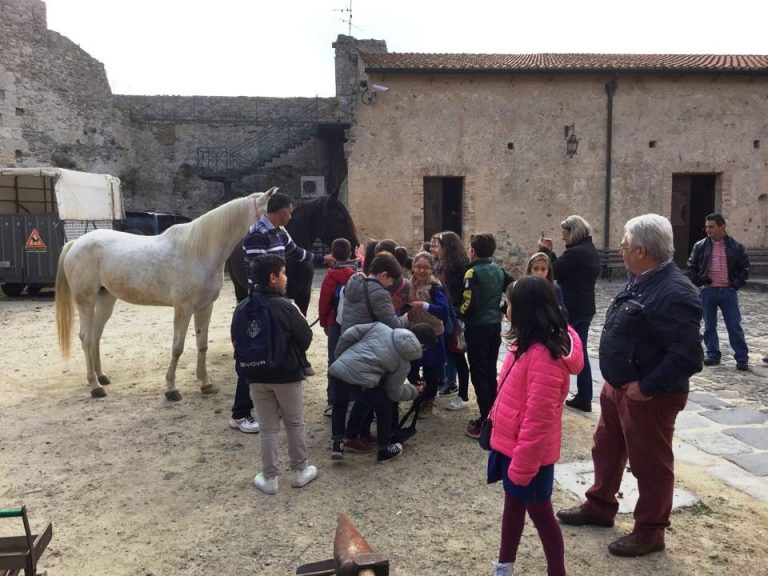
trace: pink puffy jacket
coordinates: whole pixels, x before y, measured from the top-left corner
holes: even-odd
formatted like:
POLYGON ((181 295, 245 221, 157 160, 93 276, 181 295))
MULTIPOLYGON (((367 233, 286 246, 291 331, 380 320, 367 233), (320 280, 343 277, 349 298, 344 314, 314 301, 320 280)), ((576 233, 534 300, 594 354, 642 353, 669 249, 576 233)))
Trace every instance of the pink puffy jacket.
POLYGON ((532 345, 516 362, 513 350, 508 351, 498 382, 498 395, 490 413, 493 424, 491 440, 491 447, 512 459, 507 473, 510 480, 520 486, 527 486, 541 467, 559 461, 562 430, 561 421, 564 401, 569 389, 570 374, 579 374, 584 364, 581 339, 569 325, 571 345, 568 355, 554 361, 548 350, 541 344, 532 345))

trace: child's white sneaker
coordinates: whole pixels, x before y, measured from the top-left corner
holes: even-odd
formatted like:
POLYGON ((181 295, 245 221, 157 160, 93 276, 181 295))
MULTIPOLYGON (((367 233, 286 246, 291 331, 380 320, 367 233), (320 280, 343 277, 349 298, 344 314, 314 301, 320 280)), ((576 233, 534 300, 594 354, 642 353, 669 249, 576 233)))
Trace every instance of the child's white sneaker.
POLYGON ((470 404, 468 400, 463 400, 460 396, 455 396, 446 404, 445 409, 454 411, 468 408, 470 404))
POLYGON ((254 485, 260 490, 266 494, 273 495, 277 493, 278 489, 278 477, 266 478, 263 473, 258 473, 260 474, 256 475, 253 481, 254 485))
POLYGON ((312 465, 308 465, 302 470, 298 470, 293 473, 291 480, 291 485, 296 488, 302 487, 313 481, 317 477, 318 473, 316 466, 312 465))
POLYGON ((513 576, 514 570, 514 562, 502 563, 494 562, 494 569, 491 576, 513 576))

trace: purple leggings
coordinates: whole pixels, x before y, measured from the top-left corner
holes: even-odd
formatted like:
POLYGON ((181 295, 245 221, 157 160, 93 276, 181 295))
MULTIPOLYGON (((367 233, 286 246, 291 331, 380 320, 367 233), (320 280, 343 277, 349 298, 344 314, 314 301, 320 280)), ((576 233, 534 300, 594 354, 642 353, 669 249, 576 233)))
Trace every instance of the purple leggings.
POLYGON ((566 574, 564 560, 564 544, 561 530, 555 516, 551 501, 539 502, 525 502, 513 496, 505 494, 504 510, 502 519, 501 542, 499 554, 499 563, 515 562, 524 526, 526 509, 539 534, 547 561, 547 576, 562 576, 566 574))

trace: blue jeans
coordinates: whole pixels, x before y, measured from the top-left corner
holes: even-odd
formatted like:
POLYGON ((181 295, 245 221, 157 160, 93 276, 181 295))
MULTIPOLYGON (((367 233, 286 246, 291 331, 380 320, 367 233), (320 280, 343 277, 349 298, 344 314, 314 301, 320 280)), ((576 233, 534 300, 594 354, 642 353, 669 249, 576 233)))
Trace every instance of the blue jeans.
POLYGON ((721 356, 717 331, 717 309, 720 308, 725 324, 733 354, 737 363, 748 363, 748 349, 742 327, 737 291, 730 288, 704 288, 699 292, 703 310, 704 326, 704 333, 703 338, 706 350, 706 357, 719 360, 721 356))
POLYGON ((591 401, 593 396, 591 366, 589 360, 587 346, 587 342, 590 326, 593 316, 572 317, 570 324, 578 334, 582 342, 584 362, 584 367, 577 377, 577 396, 580 400, 591 401))

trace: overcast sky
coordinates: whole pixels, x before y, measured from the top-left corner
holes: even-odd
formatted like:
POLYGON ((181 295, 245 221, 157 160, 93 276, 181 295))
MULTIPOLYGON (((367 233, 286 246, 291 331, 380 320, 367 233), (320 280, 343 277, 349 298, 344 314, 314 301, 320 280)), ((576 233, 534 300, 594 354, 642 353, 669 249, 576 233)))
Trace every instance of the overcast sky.
MULTIPOLYGON (((47 0, 49 28, 65 35, 105 65, 112 90, 123 94, 226 95, 233 96, 329 96, 334 94, 334 56, 331 44, 339 33, 347 34, 348 0, 47 0)), ((764 0, 610 0, 470 0, 466 3, 429 0, 352 0, 352 36, 385 40, 390 52, 538 53, 543 52, 768 54, 768 3, 764 0)))

